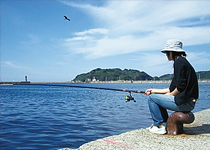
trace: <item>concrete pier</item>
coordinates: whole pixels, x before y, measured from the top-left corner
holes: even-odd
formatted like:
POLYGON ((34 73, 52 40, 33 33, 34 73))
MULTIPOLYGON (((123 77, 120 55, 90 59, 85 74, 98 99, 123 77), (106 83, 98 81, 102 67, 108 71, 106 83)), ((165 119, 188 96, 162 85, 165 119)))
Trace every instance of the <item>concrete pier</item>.
MULTIPOLYGON (((184 134, 174 136, 166 135, 159 135, 151 133, 148 130, 144 129, 140 129, 128 132, 118 135, 116 135, 108 137, 87 143, 81 146, 77 149, 75 150, 160 150, 164 149, 171 150, 179 150, 181 149, 186 150, 190 150, 194 149, 195 150, 200 149, 205 150, 210 149, 210 109, 209 109, 194 113, 195 117, 195 121, 191 124, 185 124, 184 127, 184 134)), ((73 150, 69 148, 62 148, 64 149, 59 149, 62 150, 73 150)))

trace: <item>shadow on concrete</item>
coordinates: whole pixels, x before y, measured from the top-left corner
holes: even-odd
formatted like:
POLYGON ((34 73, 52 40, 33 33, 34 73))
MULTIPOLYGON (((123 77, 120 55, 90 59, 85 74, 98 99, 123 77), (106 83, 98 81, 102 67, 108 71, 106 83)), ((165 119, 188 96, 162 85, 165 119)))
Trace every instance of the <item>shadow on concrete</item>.
POLYGON ((203 124, 202 126, 190 127, 184 127, 184 134, 194 135, 209 134, 210 136, 210 124, 203 124))

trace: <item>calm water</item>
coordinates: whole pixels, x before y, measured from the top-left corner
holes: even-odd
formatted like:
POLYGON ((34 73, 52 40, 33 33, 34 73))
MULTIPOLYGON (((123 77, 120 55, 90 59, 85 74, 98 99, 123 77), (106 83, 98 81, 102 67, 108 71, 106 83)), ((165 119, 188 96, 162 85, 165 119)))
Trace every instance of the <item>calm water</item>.
MULTIPOLYGON (((19 85, 14 86, 0 86, 1 112, 0 148, 8 150, 21 149, 55 149, 67 147, 72 148, 77 148, 83 144, 96 139, 118 134, 129 131, 149 126, 153 123, 148 109, 147 100, 147 96, 140 94, 133 94, 133 96, 137 102, 125 102, 124 97, 129 94, 122 92, 99 90, 62 87, 51 87, 19 85)), ((145 90, 149 88, 164 88, 169 86, 169 84, 148 84, 77 84, 81 86, 91 86, 123 89, 138 90, 145 90)), ((200 97, 193 112, 195 112, 210 108, 210 83, 199 83, 200 93, 200 97)))

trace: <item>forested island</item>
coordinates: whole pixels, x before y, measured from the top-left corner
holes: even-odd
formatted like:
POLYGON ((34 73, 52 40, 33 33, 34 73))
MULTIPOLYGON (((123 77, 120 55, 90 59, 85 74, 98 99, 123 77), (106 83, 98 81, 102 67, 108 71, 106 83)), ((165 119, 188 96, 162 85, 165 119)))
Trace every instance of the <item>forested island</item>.
MULTIPOLYGON (((154 81, 161 80, 170 80, 173 78, 173 74, 166 74, 159 77, 155 76, 156 77, 153 77, 147 74, 146 72, 133 69, 127 69, 121 70, 120 68, 106 69, 96 68, 98 69, 94 69, 91 71, 90 72, 77 75, 73 80, 75 82, 82 82, 101 81, 121 81, 119 80, 126 81, 149 81, 156 80, 154 81)), ((210 80, 210 71, 200 71, 196 73, 199 80, 210 80)))

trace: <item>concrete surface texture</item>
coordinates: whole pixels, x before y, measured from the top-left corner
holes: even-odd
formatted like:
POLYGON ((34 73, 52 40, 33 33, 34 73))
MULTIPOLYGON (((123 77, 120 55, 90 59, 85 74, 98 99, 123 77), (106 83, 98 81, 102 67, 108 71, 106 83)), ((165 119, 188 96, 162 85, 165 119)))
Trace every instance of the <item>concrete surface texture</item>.
MULTIPOLYGON (((210 109, 209 109, 194 113, 195 117, 195 121, 191 124, 184 124, 184 134, 176 135, 177 136, 165 135, 159 135, 151 133, 148 130, 144 129, 139 129, 128 132, 118 135, 116 135, 96 140, 85 144, 81 146, 77 149, 75 150, 160 150, 164 149, 171 150, 181 150, 179 149, 188 150, 195 150, 200 149, 205 150, 210 149, 210 109)), ((62 150, 73 150, 69 148, 62 148, 64 149, 59 149, 62 150)))

